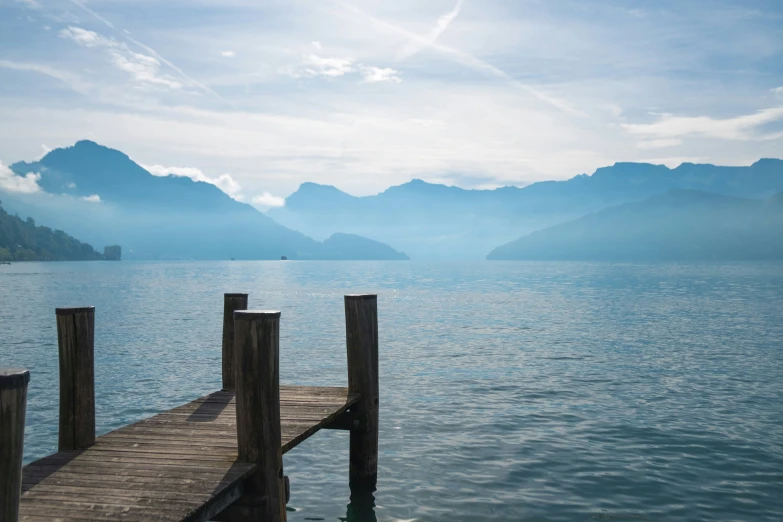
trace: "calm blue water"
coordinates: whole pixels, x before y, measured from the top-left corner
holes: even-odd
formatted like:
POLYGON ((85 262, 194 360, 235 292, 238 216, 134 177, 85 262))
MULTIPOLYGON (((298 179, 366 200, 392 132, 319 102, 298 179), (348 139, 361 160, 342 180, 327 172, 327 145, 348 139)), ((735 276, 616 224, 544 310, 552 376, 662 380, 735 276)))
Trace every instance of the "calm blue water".
POLYGON ((25 451, 27 462, 56 449, 58 370, 54 307, 96 305, 96 385, 98 430, 102 433, 219 389, 222 292, 249 291, 251 307, 281 309, 281 375, 284 383, 346 385, 342 294, 360 292, 379 293, 381 389, 380 475, 374 510, 366 498, 349 503, 346 432, 321 432, 284 457, 293 488, 289 520, 401 520, 442 521, 521 520, 608 521, 783 520, 783 264, 689 264, 480 263, 462 264, 310 262, 34 263, 0 266, 0 365, 31 369, 25 451))

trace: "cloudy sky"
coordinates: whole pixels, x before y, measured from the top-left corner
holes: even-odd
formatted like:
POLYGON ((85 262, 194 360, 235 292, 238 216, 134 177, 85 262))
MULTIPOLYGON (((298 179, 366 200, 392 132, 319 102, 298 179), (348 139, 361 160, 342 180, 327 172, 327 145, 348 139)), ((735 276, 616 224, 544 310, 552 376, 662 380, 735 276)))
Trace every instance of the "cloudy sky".
POLYGON ((333 185, 353 194, 372 194, 415 177, 469 188, 524 184, 543 179, 562 179, 619 161, 647 161, 675 166, 684 161, 740 165, 765 157, 783 157, 783 3, 778 0, 344 0, 169 0, 162 2, 147 0, 0 0, 0 162, 7 165, 86 138, 121 150, 156 174, 174 173, 214 182, 237 198, 273 206, 305 180, 333 185))

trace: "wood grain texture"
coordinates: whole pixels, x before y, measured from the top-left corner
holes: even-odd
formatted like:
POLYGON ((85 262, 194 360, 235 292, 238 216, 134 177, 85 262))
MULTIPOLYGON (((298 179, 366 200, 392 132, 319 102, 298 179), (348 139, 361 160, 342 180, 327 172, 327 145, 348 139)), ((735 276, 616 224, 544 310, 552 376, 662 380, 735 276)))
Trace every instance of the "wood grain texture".
POLYGON ((248 306, 248 294, 244 293, 226 293, 224 296, 224 302, 222 344, 222 388, 225 390, 231 390, 235 389, 234 360, 234 311, 241 310, 246 310, 248 306))
POLYGON ((56 309, 60 374, 60 402, 58 448, 62 450, 80 449, 88 447, 95 441, 94 350, 94 307, 56 309))
POLYGON ((22 476, 23 445, 28 384, 30 376, 29 372, 25 370, 9 369, 0 369, 0 522, 16 522, 19 510, 22 476))
POLYGON ((248 492, 237 507, 243 511, 235 517, 239 520, 262 520, 270 522, 286 522, 284 475, 283 475, 279 372, 279 333, 280 311, 236 311, 234 315, 235 336, 236 390, 236 417, 239 460, 256 464, 256 469, 248 481, 248 492))
POLYGON ((373 490, 377 482, 379 419, 378 334, 377 295, 348 295, 344 297, 345 306, 347 355, 349 391, 361 397, 355 406, 351 408, 351 412, 362 416, 358 426, 350 431, 350 455, 349 480, 351 487, 373 490))
MULTIPOLYGON (((242 502, 247 496, 250 477, 254 475, 258 465, 238 460, 238 448, 235 392, 218 391, 181 406, 101 436, 88 449, 62 451, 24 466, 22 477, 22 492, 19 520, 120 520, 143 521, 198 521, 213 520, 242 502)), ((280 433, 279 452, 284 453, 336 419, 360 398, 345 388, 279 386, 280 433)))

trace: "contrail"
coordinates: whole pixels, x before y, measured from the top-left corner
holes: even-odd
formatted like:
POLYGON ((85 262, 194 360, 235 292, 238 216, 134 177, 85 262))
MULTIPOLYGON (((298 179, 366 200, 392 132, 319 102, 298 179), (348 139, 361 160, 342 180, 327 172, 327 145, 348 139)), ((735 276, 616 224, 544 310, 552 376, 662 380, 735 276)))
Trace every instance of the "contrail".
MULTIPOLYGON (((450 11, 439 17, 435 25, 426 38, 430 45, 434 44, 443 33, 460 13, 463 5, 463 0, 458 0, 454 8, 450 11)), ((409 43, 401 52, 398 57, 398 59, 406 59, 418 53, 423 47, 420 45, 409 43)))
MULTIPOLYGON (((190 76, 177 66, 170 61, 166 59, 150 47, 140 42, 124 31, 122 31, 122 36, 136 45, 144 49, 154 57, 178 73, 184 78, 204 91, 214 96, 223 102, 236 109, 237 107, 208 86, 190 76)), ((118 31, 114 24, 91 9, 78 0, 68 0, 73 4, 77 6, 110 28, 115 31, 118 31)))
POLYGON ((462 64, 475 70, 487 73, 503 80, 528 93, 538 99, 565 112, 582 117, 588 116, 583 112, 575 109, 548 94, 517 80, 501 69, 486 62, 468 53, 431 41, 427 38, 369 15, 353 5, 343 2, 338 2, 343 8, 379 27, 401 35, 418 43, 423 47, 430 47, 462 64))

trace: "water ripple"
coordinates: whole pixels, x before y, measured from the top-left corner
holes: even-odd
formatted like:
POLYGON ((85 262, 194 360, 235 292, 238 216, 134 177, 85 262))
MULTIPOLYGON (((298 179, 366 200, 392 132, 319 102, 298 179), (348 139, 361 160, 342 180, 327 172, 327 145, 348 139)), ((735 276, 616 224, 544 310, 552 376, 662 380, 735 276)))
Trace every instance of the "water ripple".
POLYGON ((286 383, 346 385, 342 294, 370 291, 379 293, 381 420, 378 491, 371 495, 349 491, 347 484, 348 434, 330 431, 319 433, 284 457, 293 488, 288 520, 417 521, 535 520, 606 521, 782 520, 783 512, 783 265, 767 264, 439 263, 282 263, 276 262, 150 263, 17 263, 0 271, 0 366, 27 366, 31 371, 25 454, 27 462, 56 448, 58 374, 54 307, 76 304, 96 305, 96 387, 98 432, 102 433, 203 395, 219 387, 222 292, 250 291, 250 306, 281 309, 281 376, 286 383))

